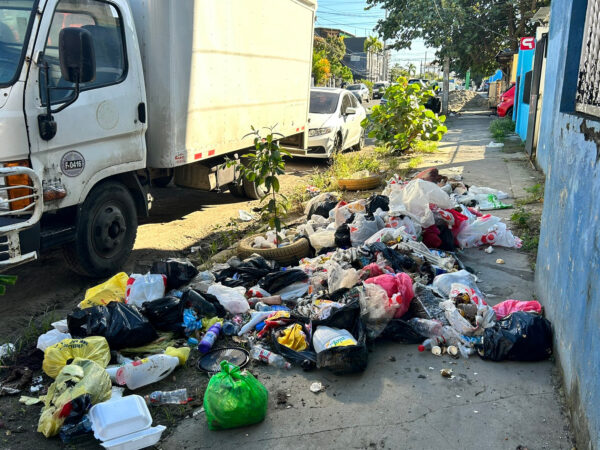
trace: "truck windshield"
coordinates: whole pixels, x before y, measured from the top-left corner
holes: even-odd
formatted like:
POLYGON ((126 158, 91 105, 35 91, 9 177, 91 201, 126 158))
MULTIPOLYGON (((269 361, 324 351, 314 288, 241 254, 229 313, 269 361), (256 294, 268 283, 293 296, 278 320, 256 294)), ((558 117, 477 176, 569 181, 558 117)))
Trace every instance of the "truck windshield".
POLYGON ((34 15, 35 5, 38 0, 0 0, 0 87, 5 87, 14 83, 17 79, 27 45, 26 45, 34 15))
POLYGON ((310 103, 309 112, 315 114, 331 114, 336 111, 339 98, 339 93, 312 91, 310 94, 310 103))

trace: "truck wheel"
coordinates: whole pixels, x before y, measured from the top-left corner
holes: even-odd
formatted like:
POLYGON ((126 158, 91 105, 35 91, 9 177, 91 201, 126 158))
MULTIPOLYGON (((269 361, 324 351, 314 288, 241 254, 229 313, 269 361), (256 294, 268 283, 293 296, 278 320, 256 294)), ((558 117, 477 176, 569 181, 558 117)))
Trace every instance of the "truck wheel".
POLYGON ((244 191, 244 186, 236 181, 233 182, 228 184, 228 187, 231 194, 235 197, 241 198, 245 198, 246 196, 245 189, 244 191))
POLYGON ((248 198, 256 200, 261 199, 267 192, 264 186, 265 185, 257 186, 255 183, 244 178, 243 181, 243 188, 245 193, 248 198))
POLYGON ((126 261, 132 250, 137 232, 137 214, 133 198, 125 186, 117 182, 106 182, 92 189, 82 206, 76 227, 76 233, 75 242, 64 248, 64 252, 66 260, 72 270, 79 274, 90 277, 105 277, 116 273, 126 261))

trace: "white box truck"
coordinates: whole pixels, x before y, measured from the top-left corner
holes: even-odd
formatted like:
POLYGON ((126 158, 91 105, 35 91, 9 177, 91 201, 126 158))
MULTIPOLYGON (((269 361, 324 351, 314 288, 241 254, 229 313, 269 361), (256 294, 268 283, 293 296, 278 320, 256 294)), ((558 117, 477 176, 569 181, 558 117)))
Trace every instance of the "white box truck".
POLYGON ((199 189, 229 189, 234 194, 256 198, 261 190, 249 182, 238 186, 234 168, 220 169, 225 156, 240 155, 254 143, 247 133, 254 128, 275 126, 285 148, 306 149, 315 0, 0 0, 0 269, 35 259, 40 252, 61 246, 72 269, 86 276, 103 276, 113 273, 127 260, 136 238, 137 216, 148 214, 151 183, 165 184, 174 176, 176 184, 199 189))

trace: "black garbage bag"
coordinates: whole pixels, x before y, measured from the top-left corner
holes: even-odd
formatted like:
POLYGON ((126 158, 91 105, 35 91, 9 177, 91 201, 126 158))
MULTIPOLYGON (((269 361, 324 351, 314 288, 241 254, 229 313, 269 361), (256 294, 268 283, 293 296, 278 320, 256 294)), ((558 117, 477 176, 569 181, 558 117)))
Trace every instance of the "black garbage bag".
POLYGON ((307 215, 307 220, 311 219, 313 215, 319 215, 325 218, 329 218, 329 212, 338 204, 338 200, 333 197, 334 196, 325 195, 325 200, 317 202, 312 202, 307 215))
POLYGON ((309 347, 308 349, 301 351, 296 351, 278 342, 278 331, 284 329, 292 323, 300 323, 303 327, 306 334, 309 335, 306 331, 304 325, 310 321, 310 320, 296 313, 291 313, 292 322, 276 330, 271 333, 271 347, 274 352, 281 355, 292 363, 300 366, 305 370, 311 370, 316 367, 317 359, 316 353, 309 347))
POLYGON ((267 261, 264 257, 256 255, 243 260, 241 263, 234 267, 230 267, 214 273, 217 282, 229 287, 242 286, 246 288, 254 286, 261 278, 270 273, 279 270, 279 264, 275 261, 267 261))
POLYGON ((279 271, 270 273, 261 279, 258 283, 260 287, 268 292, 272 295, 274 295, 282 289, 294 283, 306 281, 308 280, 308 275, 300 269, 279 271))
POLYGON ((335 243, 338 248, 346 249, 352 247, 351 239, 350 234, 350 229, 348 224, 344 223, 337 228, 334 236, 335 238, 335 243))
POLYGON ((416 262, 411 258, 389 247, 385 244, 381 242, 376 242, 368 245, 369 250, 374 254, 380 252, 387 261, 390 266, 397 272, 402 271, 412 271, 416 270, 416 262))
POLYGON ((151 274, 164 274, 167 278, 167 289, 177 289, 188 283, 198 274, 198 270, 196 268, 190 261, 180 259, 171 258, 155 262, 154 262, 151 268, 151 274))
POLYGON ((507 360, 524 361, 536 361, 546 359, 552 355, 552 331, 550 322, 542 316, 525 312, 515 312, 502 320, 498 321, 494 327, 486 329, 483 336, 483 348, 479 351, 482 358, 495 361, 507 360))
POLYGON ((426 338, 417 332, 408 320, 400 319, 392 319, 387 325, 380 336, 380 337, 404 344, 421 344, 426 338))
POLYGON ((67 316, 67 321, 69 332, 73 337, 84 338, 90 336, 104 336, 112 350, 130 347, 130 348, 143 346, 157 339, 158 335, 147 318, 141 314, 137 307, 118 302, 112 302, 105 306, 96 306, 84 309, 76 309, 67 316))
POLYGON ((143 303, 141 311, 148 319, 154 328, 160 331, 166 331, 179 333, 183 331, 182 324, 183 318, 180 306, 180 300, 176 297, 169 296, 152 301, 143 303))
POLYGON ((360 305, 358 301, 354 300, 346 305, 331 312, 330 316, 326 319, 322 320, 312 320, 312 327, 313 333, 321 325, 341 329, 345 329, 349 331, 357 341, 357 345, 349 346, 334 347, 324 350, 317 354, 317 368, 326 368, 337 374, 344 374, 361 372, 366 369, 368 362, 368 350, 366 344, 366 328, 360 314, 360 305))
POLYGON ((383 211, 389 211, 389 198, 386 196, 377 194, 373 194, 368 199, 366 205, 366 215, 371 216, 377 211, 375 210, 380 209, 383 211))
POLYGON ((224 307, 220 304, 215 296, 207 293, 203 294, 193 289, 184 291, 180 304, 180 311, 182 318, 184 309, 192 308, 196 310, 198 317, 224 317, 227 313, 224 307))

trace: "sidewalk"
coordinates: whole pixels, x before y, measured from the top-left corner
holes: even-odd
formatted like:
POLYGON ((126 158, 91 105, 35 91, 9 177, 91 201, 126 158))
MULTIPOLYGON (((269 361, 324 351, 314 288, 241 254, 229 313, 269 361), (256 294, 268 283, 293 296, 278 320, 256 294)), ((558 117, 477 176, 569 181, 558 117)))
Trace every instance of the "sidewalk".
MULTIPOLYGON (((569 449, 573 447, 556 386, 556 370, 552 361, 532 363, 487 362, 474 355, 469 360, 434 356, 429 353, 420 354, 415 346, 379 342, 374 348, 366 372, 353 376, 335 376, 326 371, 303 372, 297 368, 284 372, 266 366, 255 373, 269 390, 269 407, 266 420, 257 426, 218 432, 209 431, 203 413, 183 421, 161 445, 162 449, 239 448, 243 450, 273 448, 513 449, 522 446, 531 449, 569 449), (326 391, 316 395, 309 391, 309 385, 317 380, 327 387, 326 391), (452 368, 455 378, 447 379, 440 376, 441 368, 452 368)), ((466 183, 502 189, 516 198, 527 196, 524 188, 535 184, 539 178, 522 153, 509 153, 485 147, 491 140, 488 130, 490 118, 473 112, 448 119, 449 132, 440 146, 441 152, 424 156, 423 167, 437 166, 441 172, 462 174, 466 183)), ((466 250, 462 256, 464 263, 477 271, 481 287, 492 305, 509 298, 525 300, 534 298, 532 268, 526 254, 516 250, 497 248, 491 255, 477 249, 466 250), (497 258, 505 259, 506 265, 495 264, 497 258)), ((496 214, 507 219, 513 210, 503 210, 496 214)))

